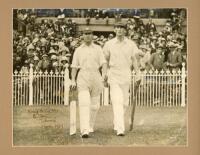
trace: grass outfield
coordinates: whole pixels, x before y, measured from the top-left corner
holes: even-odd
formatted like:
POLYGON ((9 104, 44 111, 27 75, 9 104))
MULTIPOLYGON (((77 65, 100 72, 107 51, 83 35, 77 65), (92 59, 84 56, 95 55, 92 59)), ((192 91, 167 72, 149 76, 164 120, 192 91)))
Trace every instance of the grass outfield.
MULTIPOLYGON (((118 146, 180 146, 187 145, 187 115, 186 108, 178 107, 168 107, 170 108, 162 107, 163 108, 155 107, 136 107, 135 115, 134 128, 132 131, 126 131, 126 135, 123 137, 117 137, 113 131, 113 126, 112 119, 113 119, 111 106, 103 106, 101 107, 96 120, 95 132, 90 135, 90 138, 86 139, 80 138, 79 125, 79 120, 77 120, 77 134, 73 136, 69 136, 69 107, 63 106, 33 106, 31 107, 25 106, 14 107, 13 112, 13 146, 53 146, 57 145, 62 146, 109 146, 113 145, 118 146)), ((128 129, 128 119, 129 113, 126 116, 126 129, 128 129)))

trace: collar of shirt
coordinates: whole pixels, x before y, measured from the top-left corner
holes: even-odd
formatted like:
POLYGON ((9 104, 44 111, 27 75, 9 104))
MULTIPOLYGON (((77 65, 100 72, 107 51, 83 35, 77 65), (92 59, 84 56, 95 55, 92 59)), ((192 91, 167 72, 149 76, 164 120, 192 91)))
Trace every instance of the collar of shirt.
POLYGON ((127 39, 128 40, 125 36, 124 39, 121 41, 120 41, 116 38, 118 37, 113 38, 115 39, 114 42, 117 43, 125 43, 123 44, 127 43, 127 39))
POLYGON ((94 43, 92 42, 89 46, 84 43, 83 42, 82 47, 94 47, 94 43))

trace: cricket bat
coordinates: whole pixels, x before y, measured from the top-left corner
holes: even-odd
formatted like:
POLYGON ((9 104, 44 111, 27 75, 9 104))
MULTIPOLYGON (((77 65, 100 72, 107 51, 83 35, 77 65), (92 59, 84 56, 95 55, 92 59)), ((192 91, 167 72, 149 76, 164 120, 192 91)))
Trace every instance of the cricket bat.
POLYGON ((137 81, 134 85, 134 90, 133 87, 133 79, 131 79, 131 107, 132 105, 131 111, 130 126, 129 130, 132 131, 133 127, 134 119, 135 112, 136 100, 136 95, 139 89, 139 87, 141 80, 137 81))
POLYGON ((108 106, 109 104, 109 85, 107 81, 107 80, 108 79, 104 80, 104 84, 103 97, 103 101, 105 102, 103 102, 105 106, 108 106))
POLYGON ((109 88, 108 87, 104 87, 104 105, 107 106, 109 105, 109 88))
POLYGON ((76 100, 75 102, 74 100, 70 102, 70 135, 72 135, 76 134, 76 100))

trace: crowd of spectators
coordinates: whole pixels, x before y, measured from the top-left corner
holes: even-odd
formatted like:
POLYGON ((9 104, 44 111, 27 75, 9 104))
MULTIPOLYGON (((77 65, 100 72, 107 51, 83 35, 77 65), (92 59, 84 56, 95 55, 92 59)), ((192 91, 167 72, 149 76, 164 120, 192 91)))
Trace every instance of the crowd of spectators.
MULTIPOLYGON (((34 70, 49 71, 61 71, 71 63, 72 57, 75 50, 82 42, 82 35, 77 35, 77 23, 63 14, 58 15, 56 21, 49 19, 43 19, 40 23, 36 22, 37 17, 34 13, 30 13, 24 10, 18 10, 13 24, 14 28, 13 35, 13 70, 22 71, 27 71, 32 63, 34 70)), ((180 68, 183 61, 186 62, 187 36, 182 31, 182 22, 183 20, 180 15, 175 12, 171 12, 171 18, 166 23, 162 30, 158 32, 157 27, 154 23, 152 18, 150 16, 148 24, 144 24, 142 18, 139 16, 134 16, 128 19, 126 23, 127 31, 127 37, 135 41, 141 51, 137 55, 138 61, 142 70, 147 69, 156 69, 160 70, 170 67, 180 68)), ((111 33, 106 38, 103 34, 99 36, 94 35, 94 42, 102 47, 103 47, 105 42, 113 38, 115 34, 111 33)))
POLYGON ((152 18, 149 18, 149 22, 146 24, 144 24, 142 19, 138 16, 134 16, 134 18, 128 20, 127 23, 127 34, 129 38, 135 41, 142 52, 139 54, 138 58, 140 61, 141 68, 146 69, 155 69, 159 70, 169 68, 173 68, 180 69, 181 67, 182 61, 186 63, 187 43, 187 36, 182 30, 182 20, 178 19, 178 15, 174 13, 172 13, 172 18, 166 21, 166 22, 162 30, 158 31, 157 28, 156 24, 154 23, 152 18), (153 62, 155 55, 159 49, 161 49, 160 56, 156 58, 155 62, 154 60, 153 62), (173 59, 172 61, 171 54, 172 52, 173 54, 173 59), (153 65, 151 65, 155 63, 157 64, 153 65))
POLYGON ((162 9, 156 8, 158 9, 153 8, 149 9, 145 8, 141 9, 119 9, 121 8, 115 9, 106 8, 94 9, 90 9, 92 8, 86 9, 66 9, 62 8, 60 9, 26 9, 26 12, 29 13, 33 13, 38 17, 56 17, 61 14, 63 14, 66 16, 64 17, 73 18, 84 18, 88 17, 93 18, 104 18, 106 17, 113 18, 117 15, 119 15, 123 18, 129 18, 133 16, 139 16, 143 18, 150 18, 148 17, 155 18, 169 18, 171 17, 171 13, 175 12, 175 13, 180 15, 182 16, 186 16, 186 9, 179 8, 167 9, 162 9))

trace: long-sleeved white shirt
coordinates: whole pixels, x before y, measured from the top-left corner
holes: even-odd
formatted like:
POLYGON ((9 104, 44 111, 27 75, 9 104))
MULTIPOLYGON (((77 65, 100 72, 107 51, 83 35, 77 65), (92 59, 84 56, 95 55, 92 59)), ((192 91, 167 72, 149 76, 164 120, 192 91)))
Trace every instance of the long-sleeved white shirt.
POLYGON ((130 68, 132 64, 132 58, 136 56, 134 55, 139 52, 139 50, 136 44, 131 40, 127 38, 123 38, 125 39, 121 42, 116 39, 118 38, 114 38, 105 43, 103 50, 105 56, 108 61, 109 68, 108 77, 109 83, 117 83, 119 84, 130 83, 130 78, 131 72, 130 68))

